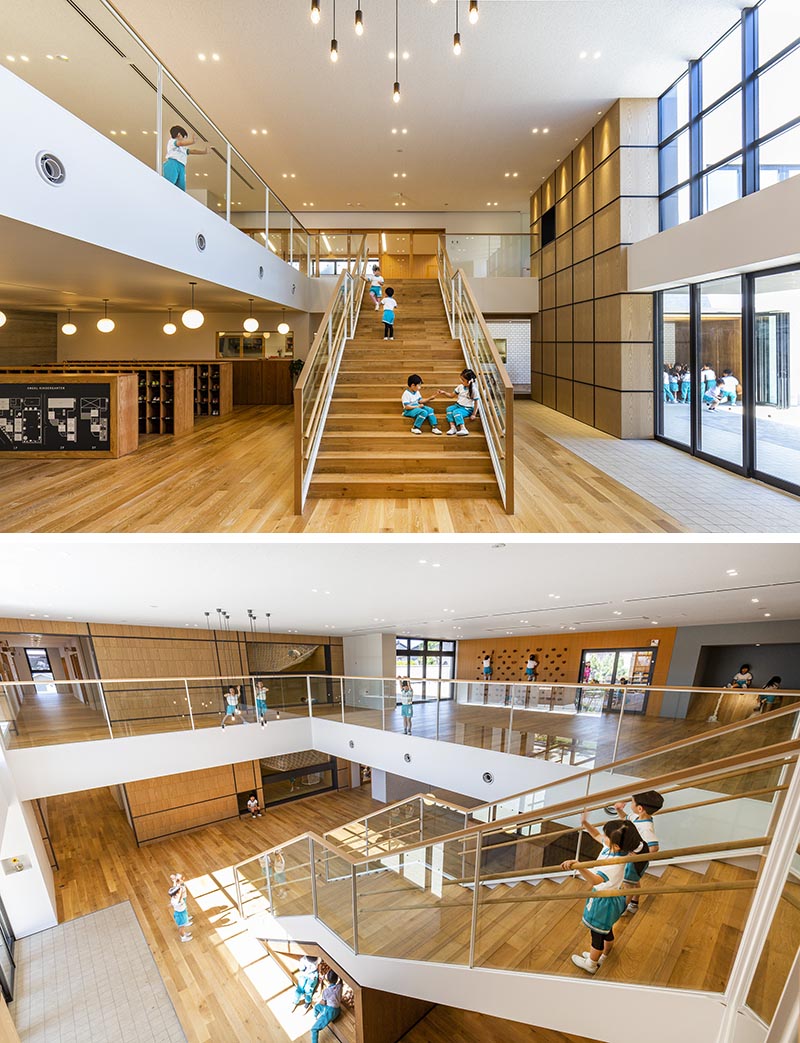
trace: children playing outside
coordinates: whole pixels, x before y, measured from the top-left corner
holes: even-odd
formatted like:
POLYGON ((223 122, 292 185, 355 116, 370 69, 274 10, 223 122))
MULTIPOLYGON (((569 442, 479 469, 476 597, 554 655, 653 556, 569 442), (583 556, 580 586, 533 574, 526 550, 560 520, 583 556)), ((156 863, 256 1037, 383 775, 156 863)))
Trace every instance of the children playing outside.
POLYGON ((414 417, 414 423, 411 429, 411 434, 421 434, 422 426, 426 420, 430 423, 433 434, 442 435, 434 410, 426 404, 437 397, 436 393, 426 398, 422 397, 420 389, 423 383, 422 377, 417 374, 412 374, 408 377, 407 388, 403 393, 401 399, 404 417, 414 417))
POLYGON ((439 394, 451 398, 457 398, 456 404, 447 407, 446 415, 450 425, 447 435, 467 436, 469 433, 466 427, 465 421, 477 415, 478 399, 477 377, 472 370, 467 368, 460 373, 461 383, 456 386, 453 393, 439 389, 439 394))
POLYGON ((250 794, 247 803, 247 808, 251 815, 251 818, 262 817, 262 814, 257 796, 254 792, 250 794))
POLYGON ((170 130, 170 139, 167 145, 166 160, 163 166, 163 176, 181 190, 186 191, 186 168, 188 155, 200 154, 204 155, 208 153, 208 147, 195 147, 196 139, 194 135, 189 135, 181 125, 175 125, 170 130))
POLYGON ((171 874, 172 885, 168 892, 174 920, 179 931, 181 942, 187 942, 193 939, 189 929, 192 923, 187 910, 187 891, 184 879, 181 874, 171 874))
POLYGON ((388 286, 385 291, 385 296, 383 302, 383 313, 382 317, 384 326, 384 340, 394 340, 394 317, 397 306, 397 302, 394 298, 394 289, 388 286))
POLYGON ((322 997, 322 1002, 314 1005, 314 1013, 317 1017, 311 1029, 311 1043, 318 1043, 319 1032, 332 1021, 339 1017, 341 1010, 342 991, 343 987, 341 980, 334 971, 330 970, 326 976, 322 997))
POLYGON ((404 730, 404 734, 412 734, 413 705, 413 691, 410 681, 406 678, 401 681, 400 693, 401 703, 401 713, 403 721, 404 730))
POLYGON ((738 397, 738 389, 739 383, 738 378, 733 375, 731 369, 724 369, 721 383, 721 404, 735 405, 738 397))
MULTIPOLYGON (((656 852, 660 848, 654 826, 653 815, 663 808, 664 797, 654 789, 631 795, 631 812, 626 814, 626 801, 615 803, 614 807, 620 819, 633 822, 643 841, 632 853, 637 855, 656 852)), ((648 868, 649 862, 629 862, 625 867, 624 879, 632 887, 638 888, 642 877, 648 868)), ((628 901, 626 912, 634 915, 638 910, 639 898, 633 895, 628 901)))
MULTIPOLYGON (((624 885, 625 863, 621 862, 593 868, 577 868, 577 860, 565 860, 561 867, 568 870, 573 869, 585 880, 593 886, 593 894, 585 903, 582 922, 591 931, 591 948, 580 955, 573 954, 571 958, 574 965, 593 975, 611 952, 614 941, 613 927, 625 911, 626 897, 622 895, 603 897, 602 892, 620 890, 624 885)), ((584 815, 581 826, 594 837, 603 847, 598 858, 603 860, 620 858, 631 854, 643 841, 633 822, 613 820, 606 822, 600 830, 590 824, 584 815)))
POLYGON ((367 277, 370 283, 370 288, 369 293, 374 302, 376 311, 380 310, 380 306, 382 293, 382 288, 384 281, 378 264, 372 265, 372 275, 367 277))
POLYGON ((709 411, 715 411, 724 394, 722 389, 723 383, 721 378, 708 383, 706 392, 703 395, 703 402, 706 404, 709 411))
POLYGON ((313 997, 319 983, 319 957, 302 955, 299 961, 297 981, 295 988, 293 1012, 301 1002, 305 1004, 307 1012, 313 1003, 313 997))

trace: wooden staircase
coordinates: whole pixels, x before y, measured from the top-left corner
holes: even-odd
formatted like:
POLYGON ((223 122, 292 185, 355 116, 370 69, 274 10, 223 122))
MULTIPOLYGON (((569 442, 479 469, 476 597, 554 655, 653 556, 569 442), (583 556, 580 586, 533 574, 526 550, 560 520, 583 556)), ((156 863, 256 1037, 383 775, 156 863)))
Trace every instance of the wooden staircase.
MULTIPOLYGON (((499 494, 486 441, 479 422, 471 424, 469 438, 431 435, 427 422, 421 436, 411 435, 412 421, 402 416, 400 399, 410 374, 419 373, 424 380, 423 397, 437 388, 453 389, 465 364, 459 341, 451 339, 438 282, 434 279, 392 280, 398 302, 396 340, 384 342, 381 316, 365 293, 355 338, 346 344, 308 495, 313 498, 341 497, 356 498, 497 498, 499 494)), ((447 429, 445 410, 454 400, 441 398, 432 404, 443 431, 447 429)))

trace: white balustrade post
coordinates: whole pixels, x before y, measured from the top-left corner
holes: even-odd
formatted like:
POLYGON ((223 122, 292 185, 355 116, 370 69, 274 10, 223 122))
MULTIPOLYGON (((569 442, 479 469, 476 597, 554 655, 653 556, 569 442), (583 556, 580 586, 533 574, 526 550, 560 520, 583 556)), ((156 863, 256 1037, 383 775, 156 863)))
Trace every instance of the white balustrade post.
POLYGON ((611 760, 616 761, 618 757, 618 753, 621 730, 626 703, 627 693, 627 689, 623 686, 621 705, 620 703, 619 717, 611 760))
POLYGON ((185 689, 186 693, 187 703, 189 711, 191 730, 195 730, 192 707, 190 698, 190 694, 189 689, 188 680, 184 680, 185 689))
POLYGON ((226 142, 226 221, 230 224, 231 216, 231 146, 229 142, 226 142))
POLYGON ((306 678, 307 696, 307 706, 308 704, 309 717, 313 718, 312 700, 311 679, 308 674, 306 678))
POLYGON ((159 62, 157 68, 156 85, 157 89, 156 98, 157 103, 156 122, 156 143, 155 168, 156 172, 160 173, 163 153, 163 119, 162 112, 163 90, 163 68, 159 62))

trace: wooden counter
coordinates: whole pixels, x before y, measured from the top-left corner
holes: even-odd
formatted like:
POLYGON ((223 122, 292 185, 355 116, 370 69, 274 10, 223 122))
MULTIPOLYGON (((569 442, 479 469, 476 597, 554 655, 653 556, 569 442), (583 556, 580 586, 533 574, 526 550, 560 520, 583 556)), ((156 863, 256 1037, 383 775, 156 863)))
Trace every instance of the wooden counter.
POLYGON ((138 402, 138 377, 134 374, 105 373, 87 374, 55 372, 40 374, 0 373, 0 453, 21 453, 36 458, 53 458, 68 455, 73 458, 118 458, 137 450, 139 441, 138 402))

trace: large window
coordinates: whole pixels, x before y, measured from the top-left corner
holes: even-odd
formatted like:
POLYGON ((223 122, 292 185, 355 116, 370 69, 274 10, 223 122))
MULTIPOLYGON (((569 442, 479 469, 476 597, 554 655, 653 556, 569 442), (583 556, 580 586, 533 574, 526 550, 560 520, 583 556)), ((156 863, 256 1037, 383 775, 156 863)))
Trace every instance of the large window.
POLYGON ((455 641, 405 637, 397 637, 396 642, 396 671, 398 677, 406 677, 423 682, 414 686, 415 700, 453 699, 454 695, 452 682, 455 672, 455 641))
POLYGON ((26 648, 25 653, 37 695, 48 695, 57 693, 57 689, 54 683, 54 677, 47 650, 42 648, 26 648))
POLYGON ((800 3, 796 0, 763 0, 756 6, 744 10, 740 20, 672 85, 659 99, 660 197, 660 219, 662 231, 800 172, 800 33, 800 3))
POLYGON ((657 394, 657 437, 729 468, 800 494, 800 265, 781 269, 715 280, 692 287, 678 287, 657 295, 658 364, 664 380, 657 394))

